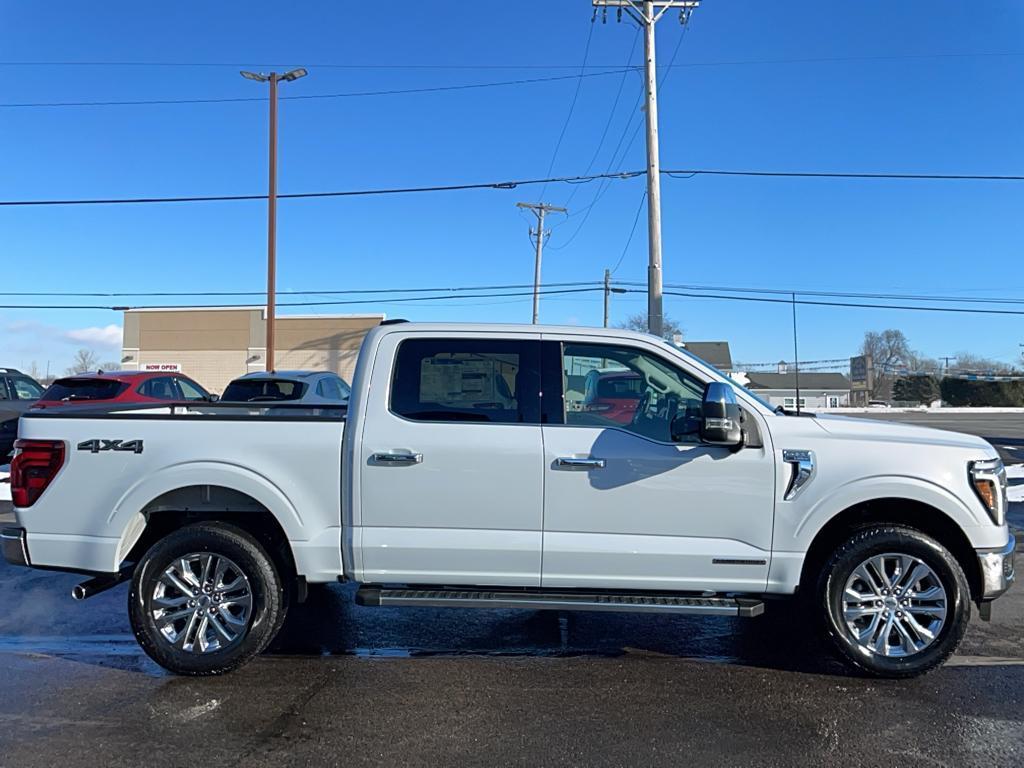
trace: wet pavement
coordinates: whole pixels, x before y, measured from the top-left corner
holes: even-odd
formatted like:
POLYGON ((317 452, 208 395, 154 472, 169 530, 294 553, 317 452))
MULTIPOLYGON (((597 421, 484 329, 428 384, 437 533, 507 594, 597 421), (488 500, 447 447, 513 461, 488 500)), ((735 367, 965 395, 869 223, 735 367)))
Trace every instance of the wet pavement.
MULTIPOLYGON (((365 608, 354 605, 351 585, 314 588, 308 603, 296 607, 270 652, 233 675, 211 679, 173 678, 147 659, 132 639, 125 615, 126 585, 78 604, 68 596, 78 577, 0 565, 0 766, 164 766, 448 765, 955 766, 1024 766, 1024 589, 1019 585, 995 605, 991 624, 973 619, 959 652, 945 667, 915 681, 877 681, 855 676, 820 651, 800 617, 785 604, 770 603, 764 616, 751 620, 596 613, 365 608)), ((1024 504, 1015 504, 1010 515, 1017 530, 1024 528, 1024 504)))

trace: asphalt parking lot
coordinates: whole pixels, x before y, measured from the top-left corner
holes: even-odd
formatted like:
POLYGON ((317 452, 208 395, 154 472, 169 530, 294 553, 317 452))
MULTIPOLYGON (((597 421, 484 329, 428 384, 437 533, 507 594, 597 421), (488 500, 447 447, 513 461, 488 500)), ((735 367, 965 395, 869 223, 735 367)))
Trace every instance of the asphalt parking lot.
MULTIPOLYGON (((851 676, 837 663, 820 655, 798 615, 781 605, 769 605, 765 616, 750 620, 583 613, 377 609, 354 606, 351 587, 340 585, 315 591, 310 601, 296 610, 270 653, 235 674, 213 680, 170 677, 143 655, 131 636, 124 613, 126 586, 77 604, 68 597, 75 576, 18 569, 0 563, 0 766, 270 765, 669 765, 1018 766, 1024 764, 1024 589, 1019 586, 996 604, 991 624, 974 619, 958 654, 943 668, 917 681, 877 681, 851 676)), ((1024 416, 1002 416, 993 420, 954 419, 953 427, 987 436, 1010 460, 1024 443, 1024 416)), ((1010 517, 1018 531, 1024 528, 1024 504, 1015 504, 1010 517)))

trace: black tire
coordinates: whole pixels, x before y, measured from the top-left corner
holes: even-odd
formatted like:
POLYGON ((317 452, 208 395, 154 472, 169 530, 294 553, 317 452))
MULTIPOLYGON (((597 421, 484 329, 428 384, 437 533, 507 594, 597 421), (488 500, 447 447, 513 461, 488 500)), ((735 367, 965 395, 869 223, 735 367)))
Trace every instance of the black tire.
MULTIPOLYGON (((211 522, 190 525, 173 532, 153 545, 138 562, 131 583, 128 600, 129 616, 134 635, 146 654, 164 668, 176 674, 195 676, 220 675, 236 669, 264 650, 275 637, 284 621, 287 605, 285 584, 277 567, 262 545, 244 530, 228 524, 211 522), (237 630, 237 636, 222 647, 204 652, 192 652, 176 646, 162 634, 154 613, 154 593, 165 571, 176 560, 193 553, 207 553, 233 561, 246 580, 251 602, 245 626, 237 630)), ((174 599, 179 599, 180 590, 174 590, 174 599)), ((232 632, 236 629, 220 622, 232 632)), ((182 626, 187 625, 187 619, 182 619, 182 626)), ((215 636, 212 625, 208 631, 215 636)))
MULTIPOLYGON (((917 530, 900 526, 877 526, 859 530, 838 547, 826 563, 818 581, 815 599, 819 615, 824 617, 824 631, 828 641, 842 660, 857 670, 876 677, 907 678, 923 674, 939 666, 955 651, 963 637, 970 618, 970 591, 963 569, 947 549, 933 539, 917 530), (905 554, 918 559, 930 569, 945 591, 945 620, 929 644, 921 650, 902 656, 889 656, 868 649, 857 640, 844 618, 843 599, 847 582, 859 566, 871 557, 888 553, 905 554)), ((898 628, 894 628, 892 638, 899 638, 898 628)), ((875 619, 867 616, 863 621, 867 625, 875 619)), ((890 610, 887 603, 883 609, 890 610)))

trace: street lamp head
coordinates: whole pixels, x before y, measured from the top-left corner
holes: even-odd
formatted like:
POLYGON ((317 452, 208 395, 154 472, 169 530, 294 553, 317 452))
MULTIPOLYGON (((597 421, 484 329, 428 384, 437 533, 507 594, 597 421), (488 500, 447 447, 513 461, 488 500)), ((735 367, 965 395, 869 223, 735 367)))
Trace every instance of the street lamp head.
POLYGON ((244 78, 255 81, 260 82, 265 82, 269 81, 270 77, 261 73, 257 73, 246 71, 241 71, 240 73, 244 78))
POLYGON ((290 71, 280 77, 281 79, 290 82, 306 76, 309 72, 304 68, 300 67, 290 71))

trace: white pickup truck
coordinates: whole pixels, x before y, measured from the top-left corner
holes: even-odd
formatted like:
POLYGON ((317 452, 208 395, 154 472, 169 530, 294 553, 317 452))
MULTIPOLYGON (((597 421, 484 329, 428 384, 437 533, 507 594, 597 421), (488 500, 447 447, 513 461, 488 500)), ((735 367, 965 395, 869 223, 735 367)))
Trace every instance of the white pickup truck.
POLYGON ((938 666, 956 649, 976 603, 983 617, 1014 579, 1014 538, 1007 527, 1005 471, 994 448, 977 437, 894 424, 776 410, 699 359, 651 336, 603 329, 393 322, 372 330, 362 345, 348 411, 279 405, 254 413, 253 405, 187 404, 120 411, 46 410, 23 416, 11 475, 17 525, 2 532, 3 553, 10 563, 91 575, 73 591, 79 600, 130 578, 129 613, 135 635, 149 656, 173 672, 201 675, 230 671, 265 649, 279 629, 291 600, 302 600, 310 584, 355 580, 361 605, 479 607, 758 616, 775 599, 799 597, 839 657, 868 674, 905 678, 938 666))

